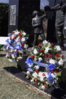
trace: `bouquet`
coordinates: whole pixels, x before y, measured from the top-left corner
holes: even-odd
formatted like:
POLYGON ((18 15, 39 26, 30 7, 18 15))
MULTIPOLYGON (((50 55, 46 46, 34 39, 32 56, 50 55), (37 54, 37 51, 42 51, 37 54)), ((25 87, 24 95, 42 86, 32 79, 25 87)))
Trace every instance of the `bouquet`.
POLYGON ((17 61, 23 58, 23 54, 27 53, 26 52, 26 48, 27 50, 28 46, 27 42, 28 36, 24 31, 20 31, 16 30, 17 31, 13 31, 13 33, 9 33, 9 35, 8 33, 9 39, 6 40, 7 45, 4 46, 4 51, 8 51, 7 52, 6 56, 10 62, 15 62, 15 61, 19 62, 17 61))
POLYGON ((33 84, 33 83, 37 85, 40 89, 45 90, 47 88, 49 88, 53 86, 55 87, 59 87, 59 82, 61 79, 61 74, 64 67, 64 63, 63 61, 64 57, 61 52, 61 49, 59 45, 56 45, 45 40, 41 43, 39 43, 39 45, 34 47, 30 53, 28 57, 29 58, 27 58, 25 63, 26 63, 27 72, 26 73, 26 78, 30 79, 31 83, 33 84))

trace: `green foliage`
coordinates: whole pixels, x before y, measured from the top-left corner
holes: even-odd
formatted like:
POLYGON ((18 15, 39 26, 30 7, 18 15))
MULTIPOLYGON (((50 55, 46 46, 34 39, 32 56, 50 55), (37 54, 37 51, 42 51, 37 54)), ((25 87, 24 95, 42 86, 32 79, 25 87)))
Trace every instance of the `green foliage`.
MULTIPOLYGON (((0 3, 0 31, 1 31, 0 35, 2 36, 2 35, 5 31, 7 34, 8 26, 8 4, 4 3, 0 3)), ((5 34, 4 33, 4 35, 5 35, 5 34)))

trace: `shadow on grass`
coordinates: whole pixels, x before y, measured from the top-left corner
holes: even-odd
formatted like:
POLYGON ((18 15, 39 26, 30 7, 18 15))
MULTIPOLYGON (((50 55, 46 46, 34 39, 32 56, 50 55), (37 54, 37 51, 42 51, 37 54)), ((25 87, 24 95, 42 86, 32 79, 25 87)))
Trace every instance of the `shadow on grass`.
POLYGON ((0 57, 2 57, 6 56, 6 54, 0 54, 0 57))
POLYGON ((20 73, 22 71, 17 68, 13 66, 11 67, 6 67, 2 68, 4 69, 8 72, 13 74, 20 73))

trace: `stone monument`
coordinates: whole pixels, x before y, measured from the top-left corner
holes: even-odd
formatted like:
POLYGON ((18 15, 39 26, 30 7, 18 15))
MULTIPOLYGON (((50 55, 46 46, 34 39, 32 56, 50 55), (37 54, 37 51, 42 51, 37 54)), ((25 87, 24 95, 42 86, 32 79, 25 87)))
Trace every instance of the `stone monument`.
POLYGON ((40 9, 40 5, 39 7, 40 3, 40 0, 9 0, 9 17, 8 21, 9 19, 8 24, 8 33, 13 33, 11 32, 17 29, 20 30, 24 30, 28 35, 29 33, 29 41, 28 39, 29 46, 33 46, 30 44, 33 43, 33 30, 31 22, 32 18, 32 13, 34 10, 35 9, 39 11, 40 9))

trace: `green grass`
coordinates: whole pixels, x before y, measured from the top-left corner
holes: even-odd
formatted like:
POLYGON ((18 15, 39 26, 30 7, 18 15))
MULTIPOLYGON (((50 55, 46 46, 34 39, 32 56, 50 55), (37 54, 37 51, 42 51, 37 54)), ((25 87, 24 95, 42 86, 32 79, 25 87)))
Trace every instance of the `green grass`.
POLYGON ((44 98, 30 90, 24 85, 20 83, 16 82, 14 78, 10 79, 4 74, 4 69, 2 68, 6 67, 17 66, 17 65, 18 64, 9 62, 5 56, 2 57, 2 55, 6 54, 6 52, 0 51, 0 99, 44 99, 44 98))

